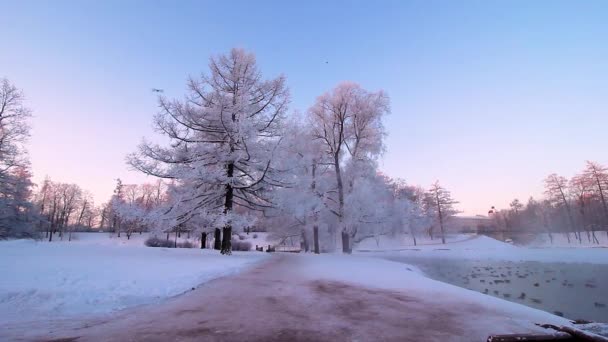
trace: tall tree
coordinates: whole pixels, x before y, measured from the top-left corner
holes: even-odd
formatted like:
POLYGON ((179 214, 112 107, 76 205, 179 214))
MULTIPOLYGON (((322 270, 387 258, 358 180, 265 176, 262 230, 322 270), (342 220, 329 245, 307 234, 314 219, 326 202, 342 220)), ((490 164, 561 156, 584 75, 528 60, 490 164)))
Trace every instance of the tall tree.
POLYGON ((353 233, 354 229, 349 229, 346 224, 347 218, 345 211, 345 195, 353 189, 357 171, 363 171, 365 167, 352 166, 353 176, 347 185, 344 184, 344 168, 347 161, 356 164, 373 159, 382 151, 382 140, 384 133, 382 122, 382 117, 389 112, 389 98, 384 92, 368 92, 356 84, 347 82, 340 84, 330 92, 324 94, 318 97, 315 104, 308 111, 309 121, 313 130, 313 137, 321 142, 328 160, 333 168, 335 179, 335 192, 338 198, 331 198, 332 202, 330 210, 338 219, 338 229, 343 235, 343 251, 347 252, 349 243, 344 241, 344 234, 353 233))
POLYGON ((447 219, 457 213, 453 205, 457 203, 452 197, 450 192, 441 186, 437 180, 429 190, 429 197, 433 202, 434 206, 441 232, 442 238, 442 243, 445 244, 445 229, 444 227, 447 219))
POLYGON ((591 192, 594 183, 593 180, 583 175, 576 175, 570 179, 569 188, 575 198, 575 202, 578 206, 579 220, 579 224, 582 225, 587 234, 588 241, 591 242, 600 243, 595 234, 594 225, 589 223, 589 216, 588 209, 591 192))
POLYGON ((31 237, 35 233, 34 226, 30 216, 33 214, 32 205, 30 197, 32 184, 29 169, 29 162, 25 145, 29 136, 29 126, 28 121, 31 116, 31 112, 24 104, 24 94, 5 78, 0 78, 0 239, 10 237, 31 237))
POLYGON ((140 146, 139 152, 129 156, 128 161, 131 166, 147 174, 174 180, 186 186, 189 192, 181 197, 178 204, 182 209, 178 220, 182 222, 202 213, 218 217, 215 221, 223 226, 222 254, 231 254, 232 227, 241 228, 250 223, 232 209, 237 206, 253 210, 261 210, 272 206, 266 191, 269 187, 281 185, 276 176, 277 171, 273 164, 273 153, 281 138, 282 123, 289 101, 289 95, 284 76, 265 81, 257 67, 255 56, 241 49, 232 49, 229 54, 211 58, 209 65, 210 74, 188 81, 189 92, 185 100, 169 100, 161 96, 159 100, 161 110, 154 122, 159 131, 172 140, 168 148, 144 141, 140 146))
POLYGON ((600 198, 604 215, 604 228, 606 231, 607 236, 608 234, 608 206, 606 202, 606 191, 608 188, 608 168, 598 163, 590 161, 587 161, 585 170, 583 172, 583 176, 588 179, 590 184, 593 184, 592 187, 594 191, 600 198))
MULTIPOLYGON (((570 205, 568 189, 568 180, 564 177, 553 173, 548 176, 545 180, 545 193, 548 197, 551 202, 557 204, 561 204, 565 209, 567 216, 569 225, 569 229, 566 234, 569 241, 569 232, 571 231, 576 233, 575 226, 571 209, 570 205)), ((580 236, 577 235, 577 237, 580 241, 580 236)))

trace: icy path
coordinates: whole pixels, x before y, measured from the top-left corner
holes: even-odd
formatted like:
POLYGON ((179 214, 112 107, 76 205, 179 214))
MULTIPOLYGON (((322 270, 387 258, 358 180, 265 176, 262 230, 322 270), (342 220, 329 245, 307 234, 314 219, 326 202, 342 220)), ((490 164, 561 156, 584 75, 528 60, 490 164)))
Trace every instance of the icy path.
MULTIPOLYGON (((196 289, 161 304, 133 308, 81 322, 59 321, 42 323, 45 333, 27 336, 24 340, 50 340, 60 338, 81 341, 336 341, 484 341, 490 333, 528 332, 540 330, 532 322, 566 324, 565 320, 558 317, 428 279, 398 263, 354 256, 312 255, 275 255, 270 260, 243 273, 211 281, 196 289)), ((0 332, 0 340, 13 340, 28 333, 28 326, 12 326, 0 332)))

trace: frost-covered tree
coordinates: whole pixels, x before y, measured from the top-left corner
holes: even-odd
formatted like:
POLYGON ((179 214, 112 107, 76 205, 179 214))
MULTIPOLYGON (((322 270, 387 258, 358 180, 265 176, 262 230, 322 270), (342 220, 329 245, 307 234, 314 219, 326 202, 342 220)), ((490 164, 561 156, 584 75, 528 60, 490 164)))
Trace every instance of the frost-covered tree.
POLYGON ((111 226, 113 230, 117 235, 117 237, 120 237, 121 231, 121 222, 119 213, 116 210, 116 208, 120 207, 124 200, 123 184, 121 179, 119 177, 116 181, 116 185, 109 203, 109 207, 112 213, 111 220, 111 226))
POLYGON ((342 233, 343 251, 349 251, 349 243, 347 238, 357 231, 352 227, 347 225, 349 213, 345 211, 346 196, 354 191, 356 181, 361 178, 358 172, 368 173, 368 162, 375 159, 382 151, 384 130, 382 124, 382 117, 389 112, 389 101, 387 95, 383 92, 368 92, 355 83, 342 83, 331 91, 318 97, 315 104, 308 111, 309 121, 313 131, 313 138, 321 142, 327 163, 332 167, 335 179, 335 190, 333 196, 328 198, 327 206, 329 211, 337 217, 338 223, 333 232, 334 236, 338 231, 342 233), (345 185, 345 169, 350 163, 351 177, 345 185))
POLYGON ((285 135, 280 147, 277 151, 277 165, 281 172, 283 186, 275 188, 272 195, 275 206, 265 211, 264 224, 280 239, 285 239, 300 235, 302 249, 306 251, 311 249, 316 253, 320 253, 319 228, 319 219, 325 209, 323 205, 323 200, 329 188, 327 183, 328 167, 323 161, 324 156, 319 142, 313 139, 310 127, 295 118, 285 124, 285 135))
POLYGON ((31 116, 31 112, 24 104, 24 94, 5 78, 0 78, 0 239, 11 237, 32 237, 36 234, 32 215, 34 215, 33 208, 30 198, 32 185, 28 157, 25 145, 29 136, 29 126, 28 121, 31 116))
POLYGON ((222 227, 223 235, 221 250, 222 254, 231 254, 231 237, 233 228, 240 229, 249 224, 246 216, 234 210, 238 207, 254 210, 262 210, 272 206, 268 194, 268 188, 280 185, 273 162, 273 155, 282 135, 282 123, 289 101, 289 94, 283 76, 265 81, 258 69, 254 55, 241 49, 232 49, 229 54, 211 58, 209 65, 210 73, 188 82, 188 94, 184 100, 169 100, 161 96, 159 102, 161 110, 154 120, 155 127, 172 141, 168 147, 144 141, 141 145, 138 152, 129 156, 128 161, 131 166, 147 174, 176 181, 183 186, 184 191, 174 206, 181 214, 175 218, 183 223, 193 215, 205 214, 216 217, 211 220, 222 227))
POLYGON ((449 217, 455 215, 458 211, 454 208, 454 204, 459 203, 453 199, 450 192, 441 186, 437 180, 431 187, 428 192, 428 199, 432 201, 433 207, 437 216, 437 221, 439 225, 441 231, 441 235, 442 243, 445 244, 445 229, 444 227, 445 223, 449 217))
POLYGON ((392 186, 394 194, 394 211, 392 215, 394 222, 395 233, 409 233, 413 241, 414 245, 417 245, 416 237, 424 228, 429 227, 432 223, 433 218, 425 213, 424 206, 425 191, 424 188, 407 185, 403 180, 397 179, 392 182, 392 186))

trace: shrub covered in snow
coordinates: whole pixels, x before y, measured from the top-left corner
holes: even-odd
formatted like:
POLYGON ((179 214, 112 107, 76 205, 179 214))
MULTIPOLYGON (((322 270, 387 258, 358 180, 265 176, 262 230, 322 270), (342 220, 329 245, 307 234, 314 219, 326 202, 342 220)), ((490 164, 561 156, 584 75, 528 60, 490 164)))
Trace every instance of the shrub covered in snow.
POLYGON ((161 247, 170 248, 174 247, 174 242, 169 240, 157 238, 158 237, 150 237, 143 243, 147 246, 150 247, 161 247))
POLYGON ((233 241, 232 244, 232 250, 237 251, 247 251, 251 250, 252 245, 250 242, 244 241, 233 241))
POLYGON ((180 248, 193 248, 197 247, 192 242, 188 241, 183 241, 185 242, 181 242, 177 243, 177 247, 180 248))

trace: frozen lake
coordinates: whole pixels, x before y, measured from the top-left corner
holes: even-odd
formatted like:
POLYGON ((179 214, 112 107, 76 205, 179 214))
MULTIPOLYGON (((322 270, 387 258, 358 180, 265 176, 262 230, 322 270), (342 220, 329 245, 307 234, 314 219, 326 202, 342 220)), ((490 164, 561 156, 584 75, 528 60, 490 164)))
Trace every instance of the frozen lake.
POLYGON ((572 319, 581 319, 608 323, 608 265, 580 263, 552 263, 528 261, 524 262, 444 258, 416 256, 392 256, 385 259, 406 263, 417 266, 428 276, 434 279, 532 307, 572 319))

